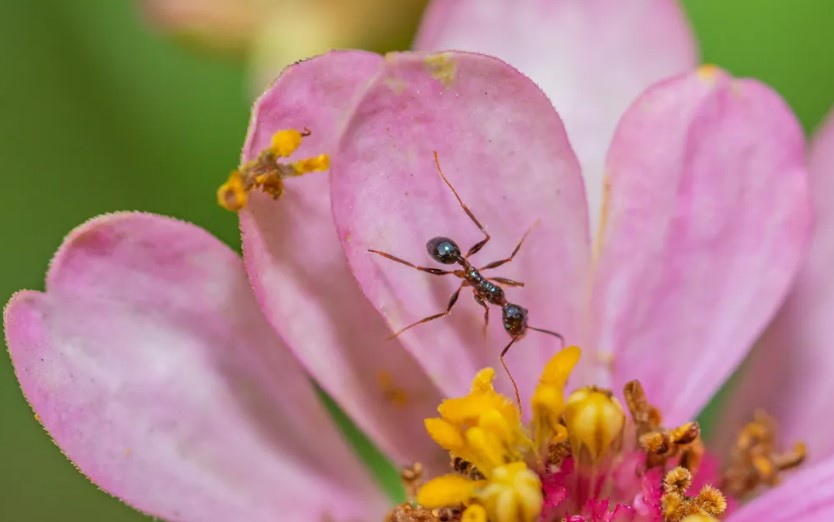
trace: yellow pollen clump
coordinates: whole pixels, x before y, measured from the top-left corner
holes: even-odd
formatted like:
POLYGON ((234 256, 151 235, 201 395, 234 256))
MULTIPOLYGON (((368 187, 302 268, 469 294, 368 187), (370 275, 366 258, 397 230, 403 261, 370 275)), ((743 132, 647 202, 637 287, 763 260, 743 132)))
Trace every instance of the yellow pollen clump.
POLYGON ((238 211, 244 208, 248 201, 248 192, 255 188, 277 200, 283 195, 283 178, 298 176, 308 173, 330 169, 330 160, 328 154, 321 154, 317 156, 298 160, 290 164, 278 162, 278 159, 288 157, 298 149, 304 137, 310 135, 310 131, 301 132, 294 129, 276 131, 271 138, 270 145, 261 152, 256 159, 248 162, 232 172, 228 179, 218 190, 217 197, 220 206, 231 211, 238 211))
POLYGON ((568 398, 565 408, 565 420, 572 449, 575 456, 579 461, 597 462, 607 454, 620 449, 624 433, 625 421, 625 414, 620 403, 611 392, 593 387, 586 387, 576 391, 568 398))

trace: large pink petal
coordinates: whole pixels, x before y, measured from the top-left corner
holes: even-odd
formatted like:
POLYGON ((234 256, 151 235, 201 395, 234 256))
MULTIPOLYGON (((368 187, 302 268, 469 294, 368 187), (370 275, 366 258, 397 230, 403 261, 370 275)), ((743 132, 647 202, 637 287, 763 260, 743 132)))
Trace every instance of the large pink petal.
POLYGON ((810 155, 811 184, 816 224, 809 255, 784 306, 762 338, 747 364, 721 426, 728 432, 722 439, 735 432, 756 408, 764 408, 780 421, 780 433, 787 444, 800 439, 808 443, 811 462, 834 455, 834 418, 830 413, 834 407, 834 351, 831 346, 834 341, 834 206, 831 199, 834 194, 834 114, 818 134, 810 155))
POLYGON ((428 50, 452 49, 481 52, 499 57, 528 75, 542 87, 563 119, 571 141, 583 167, 592 225, 597 223, 602 197, 605 154, 619 119, 625 110, 642 91, 658 80, 693 68, 697 60, 694 38, 677 0, 492 0, 434 0, 426 14, 417 42, 417 49, 428 50))
POLYGON ((125 213, 98 217, 73 231, 57 254, 49 271, 46 293, 26 291, 15 294, 4 315, 7 340, 18 379, 32 407, 59 447, 98 486, 142 511, 172 521, 354 520, 380 514, 385 507, 381 496, 337 432, 300 367, 274 336, 255 303, 239 258, 227 247, 196 226, 157 216, 125 213))
POLYGON ((834 459, 828 459, 789 478, 784 485, 778 486, 775 490, 766 492, 728 517, 726 522, 821 522, 834 520, 834 463, 834 459))
MULTIPOLYGON (((361 292, 349 269, 338 239, 330 207, 329 182, 326 174, 313 174, 287 181, 285 195, 277 202, 265 197, 253 197, 247 210, 240 213, 245 263, 258 299, 270 323, 324 388, 386 453, 402 464, 416 460, 448 468, 448 459, 423 431, 423 419, 433 415, 441 396, 414 359, 397 342, 385 343, 389 331, 384 321, 361 292)), ((290 66, 256 104, 244 152, 244 161, 253 158, 268 145, 272 133, 283 128, 311 129, 296 157, 332 153, 347 109, 382 63, 382 56, 363 52, 336 52, 290 66)))
POLYGON ((737 365, 780 304, 805 253, 809 232, 809 204, 802 131, 789 109, 772 90, 753 80, 736 80, 709 66, 697 72, 668 81, 650 89, 629 109, 619 127, 607 161, 610 190, 592 306, 598 349, 614 355, 615 388, 636 377, 642 381, 650 398, 659 405, 672 424, 694 416, 737 365))
MULTIPOLYGON (((354 273, 367 296, 395 329, 445 309, 449 297, 461 282, 453 276, 432 276, 367 252, 373 247, 421 264, 451 268, 433 261, 427 254, 425 244, 431 237, 443 235, 457 240, 464 251, 483 237, 438 176, 432 152, 439 151, 439 160, 448 178, 494 238, 472 261, 480 265, 508 255, 527 228, 539 220, 516 260, 490 273, 526 282, 525 289, 506 288, 508 298, 529 308, 531 325, 561 331, 569 341, 576 339, 578 309, 586 280, 589 244, 584 197, 579 169, 559 118, 542 92, 528 79, 496 58, 466 53, 435 55, 407 53, 386 56, 385 67, 358 105, 343 136, 332 174, 333 208, 339 232, 354 273)), ((419 326, 401 335, 401 340, 448 395, 464 393, 478 368, 498 365, 498 353, 509 339, 502 329, 500 308, 492 306, 489 337, 482 338, 483 310, 473 301, 470 288, 464 290, 452 316, 419 326)), ((533 331, 508 354, 509 365, 525 391, 530 392, 545 359, 560 347, 557 339, 533 331)))

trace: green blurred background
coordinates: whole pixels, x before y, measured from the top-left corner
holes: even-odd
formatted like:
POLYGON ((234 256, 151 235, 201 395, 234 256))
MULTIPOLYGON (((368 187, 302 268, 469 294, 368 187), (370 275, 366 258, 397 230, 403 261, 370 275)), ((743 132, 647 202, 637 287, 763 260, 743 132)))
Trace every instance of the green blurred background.
MULTIPOLYGON (((0 0, 0 164, 6 180, 0 200, 0 300, 4 301, 18 288, 42 289, 45 270, 52 254, 70 228, 97 214, 123 209, 138 209, 175 216, 199 224, 238 248, 236 218, 215 206, 215 188, 236 161, 248 119, 249 96, 245 66, 230 59, 221 59, 187 49, 150 27, 132 2, 109 0, 0 0)), ((735 74, 759 77, 779 90, 788 100, 809 132, 821 121, 834 101, 834 9, 830 0, 689 0, 684 2, 700 41, 704 60, 725 67, 735 74)), ((79 475, 35 421, 16 384, 8 359, 0 359, 0 521, 138 521, 144 518, 104 494, 79 475)))

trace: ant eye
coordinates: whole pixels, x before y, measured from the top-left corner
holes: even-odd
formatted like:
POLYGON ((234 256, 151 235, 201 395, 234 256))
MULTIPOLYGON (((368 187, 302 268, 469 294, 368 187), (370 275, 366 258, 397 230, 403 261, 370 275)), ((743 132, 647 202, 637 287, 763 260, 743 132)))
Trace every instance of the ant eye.
POLYGON ((429 254, 436 260, 444 264, 455 264, 461 256, 460 249, 456 243, 450 239, 443 237, 435 237, 427 242, 426 247, 429 254))

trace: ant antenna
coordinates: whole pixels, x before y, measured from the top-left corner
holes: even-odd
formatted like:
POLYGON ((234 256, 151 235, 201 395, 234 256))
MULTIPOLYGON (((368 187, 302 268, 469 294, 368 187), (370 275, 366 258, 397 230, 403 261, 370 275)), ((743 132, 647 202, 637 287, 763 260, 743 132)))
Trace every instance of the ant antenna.
POLYGON ((565 346, 565 341, 564 337, 560 334, 559 333, 548 330, 538 328, 530 326, 527 326, 528 329, 547 334, 551 335, 560 339, 562 347, 563 349, 565 346))
POLYGON ((519 412, 523 415, 522 404, 521 405, 520 393, 517 384, 508 367, 505 360, 505 355, 510 348, 521 336, 517 336, 513 337, 509 344, 503 349, 501 354, 499 358, 501 364, 509 378, 513 386, 519 412))

